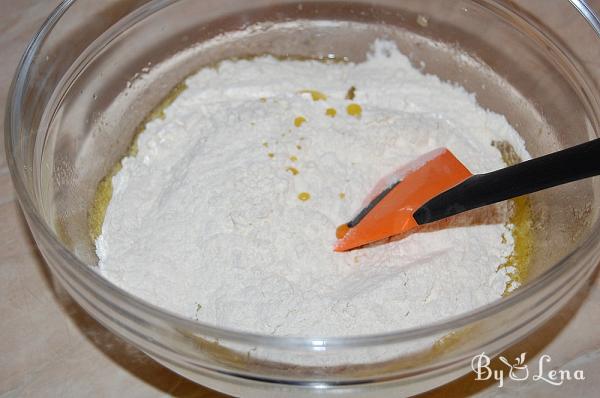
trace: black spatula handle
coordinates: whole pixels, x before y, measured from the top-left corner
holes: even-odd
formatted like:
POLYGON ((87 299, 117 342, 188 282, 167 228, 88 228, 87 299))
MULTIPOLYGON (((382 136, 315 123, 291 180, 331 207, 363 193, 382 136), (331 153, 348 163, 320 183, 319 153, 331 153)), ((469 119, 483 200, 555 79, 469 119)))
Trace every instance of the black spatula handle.
POLYGON ((600 174, 600 139, 596 139, 589 142, 582 144, 489 173, 474 175, 458 185, 433 198, 417 210, 413 215, 418 224, 424 224, 439 220, 462 212, 566 183, 600 174))

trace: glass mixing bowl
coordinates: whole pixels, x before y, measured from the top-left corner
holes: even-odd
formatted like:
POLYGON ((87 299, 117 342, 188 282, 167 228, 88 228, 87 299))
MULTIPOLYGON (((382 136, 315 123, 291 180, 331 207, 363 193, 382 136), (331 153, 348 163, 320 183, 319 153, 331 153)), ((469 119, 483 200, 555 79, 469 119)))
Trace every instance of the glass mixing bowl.
POLYGON ((264 54, 361 61, 374 38, 385 37, 396 42, 418 67, 472 91, 481 105, 503 115, 520 133, 533 157, 597 137, 600 130, 599 92, 580 61, 600 64, 600 56, 581 43, 598 43, 599 22, 583 1, 553 2, 562 20, 542 20, 544 2, 496 0, 449 1, 391 0, 350 1, 232 0, 66 0, 54 11, 29 45, 20 64, 10 94, 6 122, 6 153, 18 196, 33 235, 53 274, 86 311, 108 328, 166 366, 192 380, 229 394, 248 396, 300 396, 316 393, 345 393, 363 397, 414 394, 442 384, 468 372, 472 356, 484 352, 492 356, 526 336, 559 310, 590 276, 600 257, 599 180, 589 179, 532 195, 534 243, 528 280, 510 296, 474 311, 422 327, 386 334, 336 338, 326 336, 276 337, 228 330, 186 319, 151 305, 112 285, 98 274, 86 217, 98 183, 125 153, 140 122, 178 82, 193 71, 226 58, 264 54), (570 34, 564 27, 579 25, 577 35, 570 34), (212 39, 227 32, 243 32, 234 34, 212 39))

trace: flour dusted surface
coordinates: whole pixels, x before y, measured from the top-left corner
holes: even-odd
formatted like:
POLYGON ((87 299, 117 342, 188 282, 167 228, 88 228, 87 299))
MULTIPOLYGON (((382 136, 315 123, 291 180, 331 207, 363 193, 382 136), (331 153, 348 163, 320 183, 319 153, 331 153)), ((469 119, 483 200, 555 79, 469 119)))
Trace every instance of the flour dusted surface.
POLYGON ((504 167, 500 153, 491 145, 491 140, 507 140, 524 159, 528 157, 520 138, 503 117, 478 107, 473 94, 414 69, 390 42, 378 41, 366 62, 358 64, 327 64, 316 61, 282 61, 266 55, 252 60, 224 61, 216 68, 206 68, 186 80, 188 88, 165 111, 166 117, 150 122, 138 140, 138 155, 123 159, 123 168, 113 179, 113 197, 108 206, 101 236, 96 241, 100 272, 118 286, 158 306, 210 324, 264 334, 337 336, 378 333, 422 325, 479 307, 501 297, 508 279, 505 270, 496 271, 513 250, 513 243, 504 205, 480 212, 475 223, 470 215, 458 217, 448 228, 430 228, 397 241, 340 254, 332 251, 336 226, 350 219, 378 179, 422 154, 439 147, 448 147, 474 174, 504 167), (349 104, 360 105, 361 115, 349 115, 349 104), (354 100, 347 99, 349 87, 355 87, 354 100), (325 99, 301 91, 317 90, 325 99))

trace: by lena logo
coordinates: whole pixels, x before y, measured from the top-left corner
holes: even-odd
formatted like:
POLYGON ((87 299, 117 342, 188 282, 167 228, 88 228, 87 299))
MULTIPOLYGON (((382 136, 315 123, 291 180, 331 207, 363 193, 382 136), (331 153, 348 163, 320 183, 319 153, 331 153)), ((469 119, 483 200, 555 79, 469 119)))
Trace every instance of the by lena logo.
POLYGON ((476 375, 476 380, 480 381, 492 379, 498 381, 498 387, 503 387, 505 376, 514 381, 523 381, 528 380, 531 376, 531 380, 544 382, 556 386, 562 385, 565 381, 576 380, 585 380, 583 370, 576 370, 572 372, 568 370, 560 370, 554 369, 546 370, 550 367, 551 357, 545 354, 540 357, 538 362, 536 371, 530 371, 529 366, 525 363, 526 353, 521 353, 521 355, 515 358, 513 363, 503 356, 498 357, 499 361, 508 367, 507 372, 504 368, 498 369, 490 367, 491 359, 485 353, 481 353, 473 358, 471 362, 472 368, 476 375))

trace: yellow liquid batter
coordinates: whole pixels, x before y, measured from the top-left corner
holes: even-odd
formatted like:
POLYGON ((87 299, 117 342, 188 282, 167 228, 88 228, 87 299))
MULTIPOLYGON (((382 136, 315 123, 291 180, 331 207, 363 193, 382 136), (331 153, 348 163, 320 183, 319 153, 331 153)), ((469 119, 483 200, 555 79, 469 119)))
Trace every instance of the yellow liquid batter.
MULTIPOLYGON (((527 279, 532 250, 533 240, 533 229, 531 203, 527 196, 521 196, 511 200, 511 214, 509 220, 509 225, 512 225, 512 234, 514 242, 514 247, 513 252, 506 262, 499 267, 499 269, 514 267, 512 272, 508 273, 510 280, 507 284, 504 293, 505 297, 512 292, 516 286, 523 284, 527 279)), ((509 143, 502 141, 496 141, 491 144, 501 152, 503 161, 509 166, 519 163, 521 160, 509 143)))
MULTIPOLYGON (((112 197, 113 188, 112 185, 112 178, 122 169, 121 160, 112 167, 110 171, 99 183, 88 214, 88 226, 91 239, 94 241, 100 236, 107 208, 112 197)), ((161 102, 140 124, 136 129, 134 136, 125 156, 136 156, 138 151, 137 144, 137 138, 144 130, 147 123, 158 118, 163 119, 165 118, 164 110, 173 103, 174 100, 187 88, 186 84, 183 82, 174 87, 161 102)))

